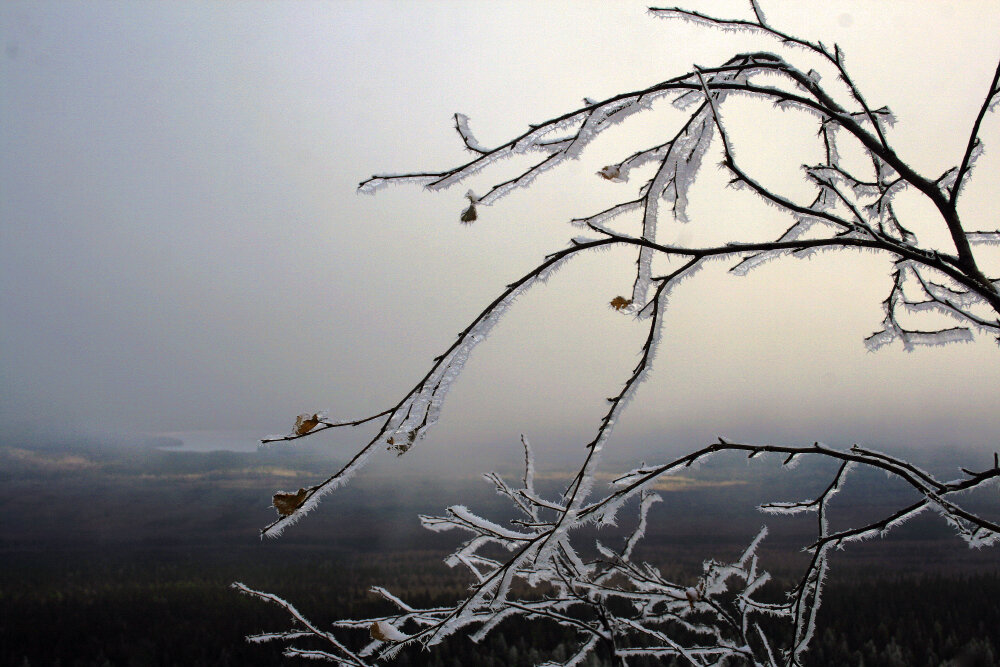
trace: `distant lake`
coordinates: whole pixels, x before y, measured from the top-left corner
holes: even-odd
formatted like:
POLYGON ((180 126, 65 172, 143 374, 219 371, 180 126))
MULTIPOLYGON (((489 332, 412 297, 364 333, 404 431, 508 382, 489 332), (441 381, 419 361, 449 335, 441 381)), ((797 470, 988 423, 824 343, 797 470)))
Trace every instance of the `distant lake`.
POLYGON ((207 452, 220 450, 238 452, 252 452, 256 451, 263 433, 258 431, 203 430, 187 431, 161 432, 155 436, 180 440, 183 444, 178 447, 165 446, 158 448, 168 450, 207 452))

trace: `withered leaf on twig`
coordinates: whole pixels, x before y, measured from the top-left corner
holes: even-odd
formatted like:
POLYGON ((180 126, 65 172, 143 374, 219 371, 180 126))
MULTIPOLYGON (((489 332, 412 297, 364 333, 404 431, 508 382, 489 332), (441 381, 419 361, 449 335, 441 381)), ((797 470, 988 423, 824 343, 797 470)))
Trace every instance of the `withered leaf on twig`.
POLYGON ((460 220, 464 223, 469 224, 477 220, 477 212, 474 203, 470 203, 469 207, 465 209, 461 215, 460 220))
POLYGON ((387 450, 395 452, 399 456, 403 455, 411 448, 415 441, 417 436, 416 431, 409 431, 406 435, 406 442, 398 442, 394 436, 389 437, 386 442, 389 446, 387 450))
POLYGON ((395 642, 404 640, 409 638, 409 636, 401 632, 392 625, 384 621, 376 621, 371 624, 369 629, 372 638, 384 642, 395 642))
POLYGON ((627 307, 631 305, 632 301, 626 299, 622 296, 617 296, 613 299, 612 299, 609 305, 616 310, 620 311, 627 307))
POLYGON ((694 610, 695 608, 695 603, 698 602, 701 596, 699 590, 693 587, 690 587, 685 590, 685 595, 689 604, 691 609, 694 610))
POLYGON ((300 436, 304 435, 310 431, 318 425, 320 420, 318 414, 312 414, 304 413, 297 416, 294 431, 295 435, 300 436))
POLYGON ((469 199, 470 205, 462 213, 460 219, 462 223, 469 224, 477 220, 477 214, 476 205, 478 198, 471 189, 466 193, 465 197, 469 199))
POLYGON ((304 488, 300 488, 297 492, 293 493, 289 492, 279 492, 274 494, 272 501, 274 506, 280 515, 284 516, 288 516, 294 513, 305 501, 310 493, 304 488))
POLYGON ((604 167, 596 173, 606 180, 622 182, 626 179, 621 176, 621 170, 619 165, 609 165, 604 167))

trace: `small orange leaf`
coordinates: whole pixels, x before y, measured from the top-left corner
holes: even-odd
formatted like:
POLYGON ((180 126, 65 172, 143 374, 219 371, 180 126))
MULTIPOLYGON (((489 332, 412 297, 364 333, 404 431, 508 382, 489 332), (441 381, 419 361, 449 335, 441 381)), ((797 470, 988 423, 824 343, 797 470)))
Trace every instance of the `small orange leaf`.
POLYGON ((295 435, 300 436, 305 435, 319 424, 319 418, 318 414, 313 414, 303 413, 298 416, 295 424, 294 431, 295 435))
POLYGON ((626 299, 622 296, 617 296, 613 299, 612 299, 609 305, 616 310, 620 311, 626 308, 632 304, 632 301, 626 299))
POLYGON ((309 495, 308 491, 301 487, 297 492, 293 493, 287 492, 279 492, 275 494, 272 499, 273 505, 281 516, 288 516, 294 513, 305 501, 309 495))
POLYGON ((604 179, 614 181, 621 181, 625 180, 621 175, 621 170, 619 165, 609 165, 604 167, 596 173, 604 179))

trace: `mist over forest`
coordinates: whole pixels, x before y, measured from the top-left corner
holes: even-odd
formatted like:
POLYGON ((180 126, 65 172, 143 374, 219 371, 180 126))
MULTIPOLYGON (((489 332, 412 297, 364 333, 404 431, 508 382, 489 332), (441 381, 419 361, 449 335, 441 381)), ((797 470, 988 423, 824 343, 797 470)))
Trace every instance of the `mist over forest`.
MULTIPOLYGON (((20 436, 7 434, 0 443, 0 508, 5 516, 0 548, 1 663, 16 665, 224 665, 283 664, 277 647, 246 645, 243 636, 285 624, 282 613, 227 588, 234 579, 282 594, 321 620, 335 614, 377 612, 380 602, 367 592, 372 585, 385 585, 409 600, 428 604, 463 596, 468 576, 441 563, 461 538, 422 530, 417 514, 438 514, 459 501, 500 522, 512 516, 490 484, 468 470, 448 474, 443 460, 425 461, 426 468, 413 470, 404 456, 373 467, 278 540, 260 540, 258 530, 275 515, 268 498, 277 489, 295 489, 334 467, 337 458, 325 444, 294 444, 247 452, 191 452, 170 438, 126 437, 37 436, 39 429, 20 428, 20 436)), ((964 655, 996 655, 1000 622, 993 596, 1000 592, 1000 573, 993 553, 966 549, 938 518, 928 516, 878 541, 854 546, 836 555, 814 665, 837 659, 868 664, 933 665, 964 655), (856 622, 861 607, 881 635, 868 645, 856 622), (936 619, 942 629, 938 636, 913 631, 936 619), (859 605, 876 588, 878 606, 859 605), (902 662, 885 662, 896 653, 902 662)), ((698 576, 703 558, 733 558, 764 523, 772 530, 761 550, 763 565, 779 577, 794 576, 802 561, 796 549, 813 534, 811 522, 763 515, 753 508, 761 501, 798 499, 828 483, 829 467, 805 464, 793 471, 782 471, 779 460, 746 462, 745 457, 721 457, 660 487, 670 502, 659 505, 638 555, 680 578, 698 576)), ((491 665, 527 665, 560 644, 553 628, 513 626, 479 646, 464 638, 450 641, 438 653, 412 652, 395 664, 466 665, 473 655, 491 665)), ((837 520, 854 521, 909 499, 912 494, 878 474, 855 478, 837 520)), ((568 462, 539 470, 539 488, 554 492, 566 484, 568 462)), ((600 532, 602 542, 622 540, 630 525, 600 532)), ((969 499, 968 506, 988 512, 990 502, 969 499)), ((515 460, 503 471, 512 481, 518 473, 515 460)))
MULTIPOLYGON (((623 474, 729 440, 750 447, 831 447, 832 458, 732 451, 645 481, 659 496, 632 560, 658 569, 683 596, 648 604, 680 607, 671 630, 718 609, 703 588, 711 563, 733 563, 766 524, 769 532, 755 553, 774 579, 758 588, 765 609, 781 597, 796 623, 820 608, 804 665, 967 667, 1000 664, 1000 531, 996 325, 996 176, 1000 172, 996 0, 917 4, 910 1, 688 0, 691 10, 736 18, 717 31, 696 15, 653 18, 647 2, 403 2, 393 0, 281 3, 35 1, 0 5, 0 666, 292 665, 275 643, 248 645, 246 636, 289 627, 288 613, 230 589, 234 580, 288 599, 319 624, 390 612, 371 587, 383 585, 415 605, 446 607, 471 594, 473 576, 442 562, 468 535, 424 530, 419 518, 459 504, 500 527, 556 533, 569 521, 583 559, 618 566, 593 542, 620 549, 638 522, 640 488, 611 524, 599 528, 576 512, 623 474), (558 519, 521 522, 484 473, 522 480, 522 433, 533 442, 538 495, 572 498, 558 519), (808 575, 823 579, 816 515, 768 516, 758 506, 772 500, 812 506, 835 530, 828 578, 807 601, 808 575), (366 443, 373 443, 369 464, 297 523, 272 494, 318 500, 366 443), (324 432, 257 448, 266 433, 286 433, 302 412, 324 432), (873 452, 834 489, 854 444, 873 452), (288 519, 280 539, 261 538, 261 528, 288 519), (450 191, 429 185, 453 167, 450 191), (774 40, 770 25, 806 41, 774 40), (561 252, 559 273, 537 270, 561 252), (360 420, 361 428, 325 428, 340 420, 360 420), (507 309, 495 323, 487 303, 507 309), (811 93, 803 109, 785 103, 811 93)), ((479 644, 458 633, 432 652, 407 648, 392 665, 508 667, 569 660, 581 638, 563 625, 532 618, 509 619, 479 644)), ((581 665, 604 667, 603 647, 581 665)), ((775 623, 775 647, 790 634, 775 623)))

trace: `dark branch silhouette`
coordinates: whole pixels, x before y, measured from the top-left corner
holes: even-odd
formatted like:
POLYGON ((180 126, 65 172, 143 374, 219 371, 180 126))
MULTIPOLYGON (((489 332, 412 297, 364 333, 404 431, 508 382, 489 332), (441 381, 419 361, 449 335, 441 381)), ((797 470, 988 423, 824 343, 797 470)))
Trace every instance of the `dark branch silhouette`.
POLYGON ((1000 278, 987 276, 975 247, 1000 243, 1000 231, 967 231, 956 206, 982 148, 980 130, 1000 99, 999 66, 973 124, 959 164, 938 176, 920 175, 893 147, 886 130, 895 120, 887 107, 872 108, 848 73, 841 50, 783 33, 767 20, 757 0, 750 0, 753 19, 722 19, 678 8, 652 8, 653 15, 699 23, 714 28, 750 30, 772 38, 783 50, 811 52, 826 64, 832 86, 815 70, 802 71, 779 53, 742 53, 714 67, 701 67, 645 88, 596 101, 535 125, 497 148, 480 145, 464 115, 455 113, 455 130, 473 158, 443 171, 375 175, 359 184, 363 193, 393 184, 418 184, 432 190, 451 188, 509 156, 538 155, 531 166, 478 196, 470 190, 461 222, 474 222, 477 208, 492 206, 512 191, 529 187, 540 174, 577 158, 598 134, 666 100, 688 115, 669 137, 598 169, 597 177, 623 185, 634 171, 650 165, 654 175, 614 205, 569 221, 593 236, 577 238, 510 284, 477 315, 398 403, 373 415, 343 422, 306 414, 294 433, 265 440, 292 440, 332 429, 377 422, 378 432, 336 474, 296 494, 280 494, 280 517, 261 531, 273 537, 313 509, 323 495, 344 484, 381 447, 403 455, 435 423, 441 403, 468 357, 515 299, 577 255, 615 246, 636 252, 632 295, 615 297, 610 306, 649 324, 637 363, 601 418, 576 474, 560 496, 544 499, 534 488, 534 459, 526 439, 523 485, 516 489, 494 472, 486 477, 522 516, 504 527, 457 505, 441 517, 421 517, 430 530, 462 530, 471 536, 446 562, 467 567, 477 580, 467 598, 447 607, 416 610, 383 589, 374 589, 398 609, 388 616, 335 622, 339 634, 319 630, 284 600, 237 583, 239 590, 286 608, 296 623, 296 630, 256 636, 252 641, 291 641, 311 637, 327 644, 324 650, 289 649, 288 654, 360 666, 391 656, 406 645, 432 646, 458 631, 480 638, 510 616, 548 619, 578 633, 578 651, 560 665, 578 665, 590 652, 605 651, 620 666, 637 656, 680 656, 695 665, 721 664, 732 659, 755 665, 800 665, 813 636, 831 549, 883 535, 928 509, 937 512, 971 548, 989 547, 1000 540, 1000 524, 962 508, 955 496, 997 481, 1000 471, 995 455, 992 467, 944 482, 904 460, 857 446, 844 451, 818 444, 801 447, 721 441, 662 465, 644 466, 618 477, 603 496, 596 491, 594 474, 614 425, 654 364, 672 291, 711 261, 726 260, 739 276, 766 262, 826 250, 867 250, 886 256, 892 281, 878 329, 864 340, 872 351, 899 340, 905 349, 973 340, 974 333, 1000 336, 1000 278), (645 531, 650 507, 660 499, 651 489, 655 481, 722 452, 781 456, 786 466, 803 457, 837 461, 837 471, 821 494, 803 501, 765 503, 760 510, 773 514, 815 513, 816 532, 806 569, 781 603, 763 602, 758 593, 769 577, 758 568, 756 551, 767 532, 763 529, 738 561, 726 564, 709 560, 695 587, 668 582, 653 565, 632 561, 633 550, 645 531), (737 160, 727 118, 727 99, 753 98, 815 118, 824 160, 803 167, 802 177, 815 189, 811 201, 800 202, 761 181, 737 160), (688 194, 713 146, 732 187, 745 190, 788 216, 788 227, 773 241, 744 238, 734 226, 724 244, 703 246, 670 245, 657 241, 657 227, 668 220, 687 221, 688 194), (911 487, 915 499, 867 524, 831 530, 829 502, 858 467, 880 470, 911 487), (573 544, 576 529, 587 524, 609 525, 630 499, 638 503, 638 525, 618 551, 599 544, 600 559, 584 563, 573 544), (946 250, 926 245, 896 215, 893 199, 906 189, 919 193, 933 205, 953 247, 946 250), (848 145, 865 153, 864 173, 841 158, 840 148, 848 145), (631 215, 641 234, 619 232, 611 224, 631 215), (354 632, 367 633, 371 640, 362 646, 337 637, 354 632), (653 260, 672 260, 668 273, 654 274, 653 260), (790 642, 773 633, 775 619, 789 629, 790 642), (911 319, 929 313, 941 318, 917 327, 911 319), (498 560, 496 546, 510 555, 498 560))

